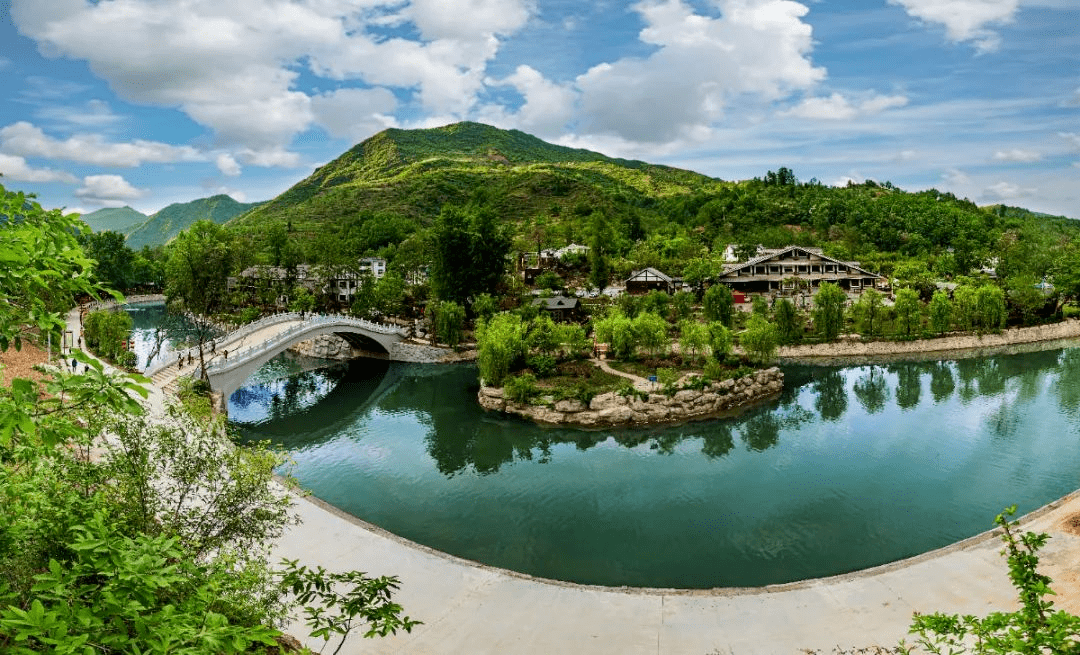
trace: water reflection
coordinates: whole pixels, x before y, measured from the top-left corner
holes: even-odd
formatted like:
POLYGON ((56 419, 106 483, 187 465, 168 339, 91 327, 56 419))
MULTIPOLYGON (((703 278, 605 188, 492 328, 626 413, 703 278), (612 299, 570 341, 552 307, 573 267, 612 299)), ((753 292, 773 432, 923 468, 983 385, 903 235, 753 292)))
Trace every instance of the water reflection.
POLYGON ((955 362, 896 363, 842 368, 785 366, 786 388, 776 400, 735 417, 670 426, 596 431, 539 427, 518 418, 484 412, 476 405, 475 369, 469 366, 429 367, 357 361, 328 371, 298 373, 296 382, 266 380, 232 398, 235 411, 253 418, 241 426, 252 437, 284 442, 297 463, 293 473, 320 498, 405 537, 454 554, 538 575, 589 583, 695 587, 770 583, 843 572, 923 552, 984 530, 1001 507, 1016 502, 1024 512, 1075 489, 1079 477, 1080 357, 1075 350, 1056 352, 955 362))

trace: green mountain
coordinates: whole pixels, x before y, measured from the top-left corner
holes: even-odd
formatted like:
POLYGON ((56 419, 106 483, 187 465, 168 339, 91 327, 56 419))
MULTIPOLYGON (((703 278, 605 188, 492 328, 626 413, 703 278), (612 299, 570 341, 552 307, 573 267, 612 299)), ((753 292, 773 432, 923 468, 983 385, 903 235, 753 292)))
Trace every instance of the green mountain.
POLYGON ((897 262, 917 258, 941 276, 967 272, 1002 254, 1003 245, 1013 244, 1010 253, 1042 253, 1037 263, 1025 254, 1015 264, 1001 263, 1000 270, 1047 272, 1053 249, 1080 238, 1080 222, 1009 208, 980 208, 970 201, 935 189, 909 193, 886 181, 831 187, 814 180, 801 181, 785 166, 754 179, 730 182, 675 168, 613 158, 590 151, 553 145, 525 133, 466 122, 433 129, 383 131, 347 151, 274 199, 228 222, 253 258, 272 264, 293 257, 316 263, 332 255, 382 254, 399 270, 415 270, 430 253, 431 226, 446 204, 487 209, 513 234, 516 248, 557 247, 572 242, 601 245, 616 277, 645 266, 656 266, 673 275, 683 275, 692 260, 715 259, 728 244, 821 246, 833 257, 861 261, 875 271, 888 273, 897 262))
POLYGON ((336 224, 361 212, 386 212, 427 225, 447 203, 463 204, 480 196, 503 220, 520 225, 542 215, 557 215, 573 212, 588 214, 593 207, 614 203, 624 205, 649 204, 661 197, 683 194, 708 186, 714 181, 707 176, 670 167, 612 158, 591 151, 554 145, 517 130, 503 130, 467 121, 439 128, 412 130, 388 129, 362 142, 271 201, 231 222, 242 232, 263 231, 270 225, 288 222, 298 232, 318 232, 320 224, 336 224))
POLYGON ((221 224, 246 211, 259 206, 260 203, 240 203, 226 195, 218 195, 213 197, 169 205, 151 216, 128 234, 127 245, 136 251, 147 245, 152 246, 164 244, 196 221, 206 219, 221 224))
POLYGON ((148 219, 148 216, 126 206, 119 208, 105 208, 82 215, 80 219, 90 226, 93 232, 113 231, 126 235, 148 219))

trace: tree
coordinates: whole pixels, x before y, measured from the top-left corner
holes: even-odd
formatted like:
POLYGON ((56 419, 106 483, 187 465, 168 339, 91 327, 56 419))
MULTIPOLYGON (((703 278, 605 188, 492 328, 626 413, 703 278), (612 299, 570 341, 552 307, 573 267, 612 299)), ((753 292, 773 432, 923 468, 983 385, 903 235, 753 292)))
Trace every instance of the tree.
POLYGON ((527 339, 526 343, 531 348, 549 355, 553 353, 559 345, 558 336, 556 332, 556 327, 550 316, 545 313, 538 316, 532 320, 528 328, 527 339))
POLYGON ((493 294, 506 269, 506 257, 511 243, 507 234, 496 225, 495 216, 492 209, 473 205, 465 208, 446 205, 434 224, 431 275, 431 283, 436 295, 442 300, 451 301, 463 306, 467 305, 470 299, 482 293, 493 294))
POLYGON ((509 372, 518 366, 525 356, 527 349, 526 344, 527 326, 518 315, 508 313, 496 314, 490 321, 482 321, 478 324, 476 333, 477 343, 477 367, 482 384, 497 387, 502 386, 509 372))
POLYGON ((374 292, 376 309, 383 315, 390 316, 400 315, 403 311, 406 292, 406 287, 404 279, 397 272, 391 271, 383 275, 375 284, 374 292))
POLYGON ((940 335, 949 330, 951 326, 952 314, 952 303, 946 291, 942 290, 934 291, 929 307, 930 325, 932 330, 936 333, 940 335))
POLYGON ((896 291, 895 309, 897 333, 909 338, 919 330, 921 321, 921 308, 918 291, 907 288, 896 291))
POLYGON ((1036 286, 1038 282, 1032 274, 1019 274, 1006 279, 1004 283, 1008 302, 1014 309, 1021 319, 1024 325, 1031 325, 1035 323, 1039 313, 1047 303, 1047 296, 1036 286))
POLYGON ((723 284, 716 284, 709 287, 704 296, 703 305, 704 315, 708 321, 719 321, 728 328, 732 327, 734 315, 734 299, 730 288, 723 284))
POLYGON ((751 307, 752 313, 767 318, 769 310, 767 302, 763 296, 758 295, 753 297, 751 307))
POLYGON ((457 345, 462 341, 465 318, 465 311, 463 307, 451 301, 442 301, 431 306, 432 334, 432 342, 440 341, 452 347, 457 345))
POLYGON ((616 358, 623 359, 629 358, 636 351, 637 343, 637 336, 634 329, 634 322, 618 310, 614 310, 593 324, 594 334, 598 342, 609 343, 612 353, 616 358))
MULTIPOLYGON (((227 303, 227 278, 231 270, 233 255, 233 238, 225 228, 208 220, 200 220, 174 238, 169 247, 169 255, 166 267, 167 278, 166 293, 170 303, 180 301, 187 310, 200 317, 208 317, 220 311, 227 303)), ((196 335, 199 354, 200 369, 205 378, 204 344, 214 336, 213 328, 203 321, 197 321, 199 328, 196 335)))
POLYGON ((880 293, 873 289, 865 290, 860 299, 852 308, 859 330, 863 335, 872 336, 880 333, 884 316, 883 300, 880 293))
MULTIPOLYGON (((647 311, 642 311, 633 320, 633 329, 634 341, 647 349, 655 357, 661 350, 665 350, 669 342, 667 332, 668 324, 660 315, 647 311)), ((628 353, 633 354, 633 348, 628 353)))
POLYGON ((976 289, 967 285, 960 285, 953 291, 954 313, 957 328, 964 331, 973 330, 976 326, 976 289))
POLYGON ((732 348, 732 333, 723 323, 716 321, 708 324, 709 342, 710 350, 713 358, 719 361, 730 353, 732 348))
POLYGON ((801 317, 793 302, 787 298, 781 298, 776 304, 774 311, 774 317, 780 343, 785 345, 796 343, 801 340, 803 330, 801 317))
POLYGON ((775 326, 762 316, 754 314, 749 319, 745 330, 739 333, 739 342, 748 356, 755 361, 762 364, 774 358, 779 339, 775 326))
POLYGON ((691 357, 696 358, 699 352, 703 352, 708 344, 710 339, 708 328, 704 324, 692 319, 685 319, 679 323, 680 331, 680 347, 684 355, 689 353, 691 357))
POLYGON ((843 327, 844 321, 844 306, 847 300, 847 296, 839 286, 833 283, 826 282, 821 284, 818 292, 814 297, 815 310, 814 319, 815 327, 825 340, 831 341, 836 339, 843 327))
POLYGON ((984 285, 975 292, 975 324, 980 331, 996 331, 1004 327, 1007 315, 1003 290, 999 287, 991 285, 984 285))
POLYGON ((100 294, 103 288, 90 280, 94 262, 85 255, 76 238, 83 226, 74 216, 65 217, 59 210, 45 210, 23 193, 7 191, 0 185, 0 350, 5 350, 10 346, 20 349, 24 336, 35 334, 53 334, 58 339, 65 326, 63 315, 77 294, 100 294))
POLYGON ((125 236, 117 232, 105 231, 98 233, 81 233, 79 240, 87 256, 95 260, 95 273, 99 281, 108 288, 123 290, 132 286, 135 278, 135 254, 125 243, 125 236))

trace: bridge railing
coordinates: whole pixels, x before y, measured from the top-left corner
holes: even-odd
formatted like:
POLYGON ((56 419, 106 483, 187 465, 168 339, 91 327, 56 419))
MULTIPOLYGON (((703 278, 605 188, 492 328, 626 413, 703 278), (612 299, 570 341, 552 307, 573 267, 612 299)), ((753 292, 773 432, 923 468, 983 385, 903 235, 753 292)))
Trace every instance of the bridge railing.
MULTIPOLYGON (((210 344, 214 344, 214 350, 218 349, 223 343, 245 337, 263 328, 280 323, 301 319, 300 313, 284 312, 264 317, 242 326, 235 330, 205 343, 204 348, 210 347, 210 344)), ((144 375, 151 376, 171 365, 176 365, 175 361, 162 359, 144 371, 144 375)), ((190 348, 184 351, 186 352, 192 349, 190 348)))
MULTIPOLYGON (((231 359, 225 359, 220 350, 214 359, 206 367, 208 373, 218 372, 242 364, 251 354, 273 349, 282 342, 290 340, 296 334, 321 325, 338 325, 358 327, 381 334, 407 336, 407 332, 402 328, 339 314, 321 314, 307 317, 300 323, 291 327, 267 340, 230 353, 231 359)), ((282 319, 262 324, 260 328, 282 322, 282 319)), ((300 320, 299 314, 288 314, 295 320, 300 320)), ((231 339, 236 333, 227 336, 223 339, 231 339)))

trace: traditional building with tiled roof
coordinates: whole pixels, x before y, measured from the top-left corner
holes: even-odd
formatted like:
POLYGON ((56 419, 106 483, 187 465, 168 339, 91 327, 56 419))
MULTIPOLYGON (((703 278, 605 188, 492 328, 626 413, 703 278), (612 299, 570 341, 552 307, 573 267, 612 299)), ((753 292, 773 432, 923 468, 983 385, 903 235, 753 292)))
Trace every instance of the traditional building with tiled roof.
POLYGON ((888 282, 885 277, 863 269, 858 262, 843 261, 824 255, 820 248, 797 246, 790 246, 780 249, 768 249, 745 263, 726 265, 718 280, 741 293, 785 295, 802 291, 812 293, 824 282, 836 283, 847 292, 858 293, 867 288, 888 290, 888 282))

